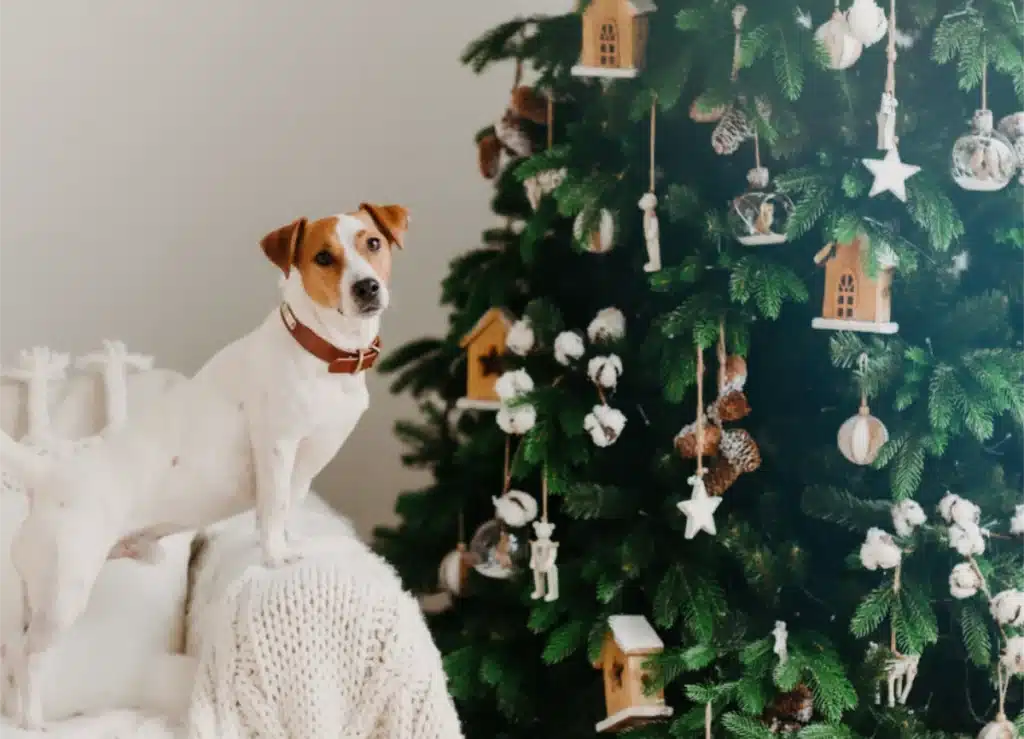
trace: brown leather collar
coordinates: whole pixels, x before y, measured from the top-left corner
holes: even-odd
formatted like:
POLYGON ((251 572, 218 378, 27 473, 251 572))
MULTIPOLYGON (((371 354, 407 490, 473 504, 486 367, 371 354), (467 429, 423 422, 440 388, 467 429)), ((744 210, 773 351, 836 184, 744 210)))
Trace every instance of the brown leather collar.
POLYGON ((287 303, 282 303, 279 313, 287 330, 304 349, 317 358, 327 363, 329 373, 354 374, 369 369, 373 366, 380 355, 381 345, 379 337, 375 338, 369 348, 356 351, 343 350, 336 347, 299 321, 287 303))

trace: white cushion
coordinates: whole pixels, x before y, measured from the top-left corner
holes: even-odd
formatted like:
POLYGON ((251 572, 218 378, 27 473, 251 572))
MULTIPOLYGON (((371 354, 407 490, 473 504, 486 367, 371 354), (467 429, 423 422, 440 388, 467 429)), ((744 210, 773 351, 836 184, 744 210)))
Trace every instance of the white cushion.
MULTIPOLYGON (((192 661, 180 655, 184 641, 184 611, 187 592, 187 567, 192 533, 184 533, 163 539, 165 558, 153 566, 125 559, 105 563, 82 619, 54 645, 42 696, 46 719, 64 718, 80 711, 123 708, 144 708, 172 712, 183 709, 181 681, 191 685, 192 661)), ((81 438, 101 431, 105 414, 103 385, 99 373, 84 373, 50 384, 51 417, 55 434, 64 438, 81 438)), ((11 540, 27 511, 27 498, 21 490, 0 490, 0 633, 5 643, 18 633, 23 623, 21 585, 10 559, 11 540)), ((127 380, 129 417, 185 379, 175 372, 155 370, 130 374, 127 380)), ((17 439, 24 433, 26 385, 5 380, 0 388, 0 419, 3 429, 17 439)))

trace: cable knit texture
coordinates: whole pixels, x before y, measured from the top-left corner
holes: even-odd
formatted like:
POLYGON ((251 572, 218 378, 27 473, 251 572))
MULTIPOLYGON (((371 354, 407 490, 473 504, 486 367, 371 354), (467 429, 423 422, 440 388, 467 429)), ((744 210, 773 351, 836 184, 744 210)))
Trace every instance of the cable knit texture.
POLYGON ((463 736, 449 695, 440 658, 415 600, 403 591, 394 570, 356 541, 343 539, 309 554, 295 564, 271 571, 255 564, 231 584, 204 625, 201 665, 189 717, 189 736, 198 739, 454 739, 463 736))

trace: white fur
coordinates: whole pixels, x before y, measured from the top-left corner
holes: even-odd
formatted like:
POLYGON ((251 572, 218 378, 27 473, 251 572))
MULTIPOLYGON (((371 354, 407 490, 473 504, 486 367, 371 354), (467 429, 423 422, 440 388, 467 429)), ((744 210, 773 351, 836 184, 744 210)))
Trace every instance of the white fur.
MULTIPOLYGON (((6 438, 0 446, 0 456, 26 484, 32 500, 30 513, 15 535, 11 558, 22 580, 28 607, 26 632, 12 663, 20 698, 19 717, 26 729, 41 723, 40 686, 45 679, 46 652, 82 614, 101 567, 115 544, 128 537, 158 538, 180 530, 197 529, 255 506, 265 564, 275 566, 290 559, 286 528, 290 509, 307 495, 311 481, 340 448, 369 404, 364 374, 329 374, 325 363, 308 353, 286 330, 276 305, 259 327, 219 351, 190 381, 180 384, 101 443, 51 467, 6 438)), ((338 232, 346 252, 346 267, 341 278, 342 305, 336 310, 319 306, 304 291, 299 270, 292 270, 282 286, 283 297, 299 320, 338 348, 354 351, 367 348, 379 331, 379 312, 360 316, 353 303, 350 287, 360 279, 379 276, 354 250, 354 233, 364 227, 356 218, 340 215, 338 232)), ((385 284, 379 294, 381 310, 389 301, 385 284)))

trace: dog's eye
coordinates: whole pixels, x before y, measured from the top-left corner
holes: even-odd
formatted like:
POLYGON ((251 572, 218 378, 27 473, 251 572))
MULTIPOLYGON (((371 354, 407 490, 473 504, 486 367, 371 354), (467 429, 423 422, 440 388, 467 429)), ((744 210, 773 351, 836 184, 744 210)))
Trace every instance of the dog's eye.
POLYGON ((319 266, 329 266, 334 263, 334 256, 327 250, 322 250, 315 255, 314 260, 319 266))
POLYGON ((381 246, 381 242, 379 238, 375 237, 370 237, 367 241, 367 247, 370 252, 376 252, 380 250, 381 246))

